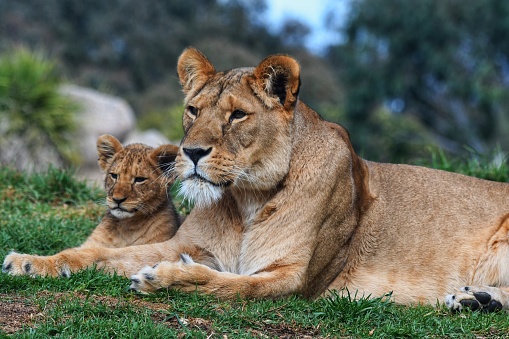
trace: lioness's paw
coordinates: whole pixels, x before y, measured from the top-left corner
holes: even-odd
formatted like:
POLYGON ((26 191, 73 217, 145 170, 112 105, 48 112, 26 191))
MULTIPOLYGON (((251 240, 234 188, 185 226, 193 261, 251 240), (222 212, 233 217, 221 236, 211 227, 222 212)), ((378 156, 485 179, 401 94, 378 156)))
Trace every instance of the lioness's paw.
POLYGON ((130 290, 137 291, 145 294, 150 293, 163 288, 173 287, 177 287, 182 290, 194 290, 196 283, 194 278, 193 280, 193 268, 196 268, 196 264, 188 254, 181 254, 178 262, 172 262, 164 261, 157 264, 152 267, 146 266, 140 270, 137 274, 131 276, 131 281, 130 290))
POLYGON ((451 294, 446 296, 446 306, 452 311, 460 311, 464 308, 468 308, 474 311, 480 310, 484 312, 493 312, 508 308, 507 307, 508 299, 509 295, 505 292, 496 287, 478 286, 467 286, 462 288, 458 294, 451 294))
POLYGON ((131 281, 130 290, 136 291, 145 294, 151 293, 163 287, 161 285, 157 276, 156 269, 157 265, 153 267, 147 266, 143 267, 137 274, 131 276, 131 281))
POLYGON ((2 267, 2 272, 12 275, 46 276, 51 276, 55 277, 59 276, 68 277, 71 275, 71 271, 67 265, 63 265, 57 268, 49 258, 11 252, 5 257, 2 267))

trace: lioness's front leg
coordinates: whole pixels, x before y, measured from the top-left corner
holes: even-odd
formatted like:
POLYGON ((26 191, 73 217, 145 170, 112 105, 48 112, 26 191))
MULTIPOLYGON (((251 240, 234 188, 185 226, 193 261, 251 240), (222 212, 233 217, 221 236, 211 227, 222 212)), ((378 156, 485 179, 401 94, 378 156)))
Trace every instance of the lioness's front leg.
POLYGON ((145 266, 135 275, 131 277, 131 289, 143 293, 148 293, 165 288, 175 288, 187 292, 197 291, 208 294, 213 294, 221 298, 230 299, 235 297, 250 298, 262 298, 267 297, 276 298, 298 292, 302 283, 302 274, 300 265, 287 265, 268 271, 258 273, 248 276, 225 272, 220 272, 202 264, 196 263, 188 256, 184 254, 179 261, 173 262, 164 261, 154 266, 145 266))

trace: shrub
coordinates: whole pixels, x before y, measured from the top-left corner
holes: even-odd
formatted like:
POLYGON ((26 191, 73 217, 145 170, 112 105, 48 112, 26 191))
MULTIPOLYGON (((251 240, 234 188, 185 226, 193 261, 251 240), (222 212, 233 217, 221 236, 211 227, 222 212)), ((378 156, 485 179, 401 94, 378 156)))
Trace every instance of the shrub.
POLYGON ((430 156, 429 160, 424 158, 414 162, 415 164, 452 172, 460 173, 465 175, 472 176, 487 180, 503 182, 509 182, 509 164, 508 159, 509 155, 503 153, 499 147, 494 150, 491 154, 480 154, 471 149, 467 149, 471 156, 467 158, 456 158, 449 155, 441 149, 433 147, 429 147, 430 156))
POLYGON ((30 151, 34 152, 42 142, 47 142, 54 147, 64 161, 73 164, 79 160, 72 148, 71 137, 76 128, 75 117, 76 105, 60 94, 58 90, 61 80, 56 71, 56 63, 47 59, 42 52, 33 52, 24 48, 16 48, 0 57, 0 124, 4 137, 17 136, 26 142, 30 151))

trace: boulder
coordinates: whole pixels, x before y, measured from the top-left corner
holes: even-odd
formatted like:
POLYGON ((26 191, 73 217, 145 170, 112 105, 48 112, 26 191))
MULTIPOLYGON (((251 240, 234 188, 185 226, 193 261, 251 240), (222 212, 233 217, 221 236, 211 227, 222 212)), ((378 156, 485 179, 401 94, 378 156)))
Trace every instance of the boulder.
POLYGON ((76 137, 78 150, 82 158, 82 167, 88 167, 93 166, 97 167, 97 159, 96 142, 98 137, 103 134, 110 134, 122 141, 136 127, 136 118, 132 109, 126 101, 120 98, 109 95, 87 88, 80 87, 75 85, 65 85, 60 88, 61 93, 77 103, 78 107, 77 122, 78 120, 78 131, 76 137))
MULTIPOLYGON (((103 134, 112 134, 124 144, 137 143, 143 143, 154 147, 171 142, 166 137, 156 130, 140 131, 136 130, 136 118, 132 109, 125 100, 90 89, 74 85, 64 85, 59 90, 62 95, 66 96, 76 103, 78 107, 77 116, 77 130, 74 138, 76 142, 75 146, 81 157, 81 164, 77 174, 79 178, 88 180, 94 184, 100 183, 102 176, 97 164, 97 157, 96 142, 98 137, 103 134)), ((49 165, 59 168, 63 167, 64 163, 58 153, 47 140, 40 140, 29 142, 18 136, 7 136, 8 121, 0 116, 0 163, 20 170, 41 171, 46 170, 49 165)))
POLYGON ((43 136, 32 136, 32 140, 8 133, 9 122, 4 117, 0 117, 0 165, 7 166, 20 170, 35 171, 41 171, 45 170, 51 165, 58 168, 63 166, 63 162, 61 157, 48 140, 44 139, 43 136))
POLYGON ((154 129, 144 130, 146 131, 140 131, 135 129, 129 133, 123 142, 124 145, 135 143, 141 143, 146 144, 153 147, 157 147, 164 144, 174 143, 167 139, 163 134, 158 131, 154 129))

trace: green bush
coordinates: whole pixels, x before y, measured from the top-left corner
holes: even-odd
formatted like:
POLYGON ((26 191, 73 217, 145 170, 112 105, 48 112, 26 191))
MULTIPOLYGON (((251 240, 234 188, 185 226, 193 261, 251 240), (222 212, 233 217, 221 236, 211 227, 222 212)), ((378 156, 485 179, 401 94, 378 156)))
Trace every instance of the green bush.
POLYGON ((3 132, 5 137, 12 135, 18 136, 26 142, 31 151, 35 152, 36 147, 43 140, 48 142, 55 147, 63 160, 74 165, 78 160, 77 153, 73 152, 71 138, 76 128, 75 117, 76 105, 59 93, 58 89, 62 79, 57 74, 55 62, 47 59, 42 52, 33 52, 24 48, 16 48, 0 57, 0 122, 3 126, 3 132))
POLYGON ((318 111, 324 119, 343 125, 348 131, 355 150, 362 157, 368 160, 387 162, 407 162, 422 158, 427 155, 426 150, 426 146, 437 144, 432 137, 427 131, 423 124, 413 117, 392 112, 382 105, 375 109, 372 114, 360 123, 353 120, 347 115, 346 111, 336 106, 327 106, 319 107, 318 111))
POLYGON ((442 149, 429 147, 430 159, 421 159, 415 162, 416 164, 446 171, 460 173, 466 175, 488 180, 502 182, 509 182, 509 170, 508 155, 503 153, 500 148, 496 148, 491 154, 480 154, 471 149, 466 149, 470 152, 470 157, 465 159, 449 156, 442 149))

